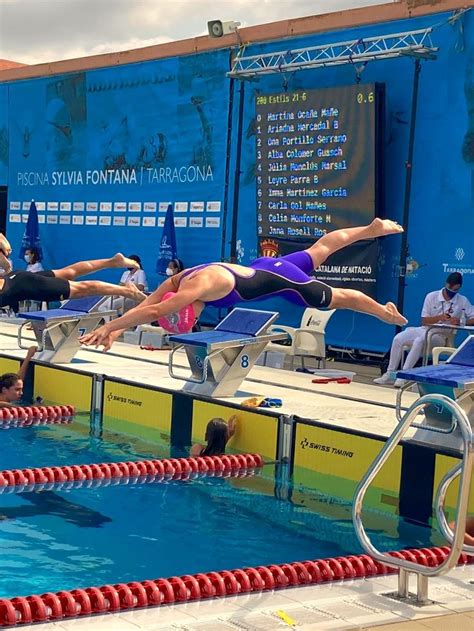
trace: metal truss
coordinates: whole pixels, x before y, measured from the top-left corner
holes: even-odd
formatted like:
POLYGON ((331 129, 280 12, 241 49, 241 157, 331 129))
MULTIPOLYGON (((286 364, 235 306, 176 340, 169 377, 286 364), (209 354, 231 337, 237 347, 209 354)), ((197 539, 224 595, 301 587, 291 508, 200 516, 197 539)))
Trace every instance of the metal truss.
POLYGON ((260 75, 318 68, 344 64, 365 64, 370 61, 406 56, 428 59, 435 59, 438 48, 433 46, 430 35, 433 29, 428 28, 420 30, 392 34, 312 47, 248 56, 244 56, 245 46, 241 49, 234 60, 232 69, 226 76, 238 79, 250 79, 260 75))

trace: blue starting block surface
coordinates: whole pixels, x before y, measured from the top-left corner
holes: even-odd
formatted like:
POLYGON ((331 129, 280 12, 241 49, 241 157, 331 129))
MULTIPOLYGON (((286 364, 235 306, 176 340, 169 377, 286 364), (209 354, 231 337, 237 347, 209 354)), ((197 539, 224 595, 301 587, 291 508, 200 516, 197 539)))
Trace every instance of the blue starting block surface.
POLYGON ((467 366, 456 364, 444 364, 433 366, 427 366, 404 371, 397 371, 397 378, 405 379, 411 381, 420 382, 452 387, 456 388, 460 387, 464 387, 474 383, 474 366, 467 366))
POLYGON ((397 371, 397 378, 399 378, 420 383, 426 383, 457 388, 464 388, 474 384, 474 336, 470 335, 445 364, 416 368, 404 371, 397 371))
POLYGON ((67 301, 59 308, 40 311, 23 312, 18 314, 18 317, 25 319, 39 321, 47 321, 56 318, 69 318, 82 317, 90 312, 104 300, 103 296, 90 296, 81 298, 73 299, 67 301))
POLYGON ((174 343, 194 346, 205 347, 221 343, 228 343, 237 342, 243 344, 251 344, 258 341, 256 337, 244 338, 242 334, 231 332, 214 330, 188 334, 170 336, 169 341, 174 343))
POLYGON ((59 308, 55 309, 40 311, 36 311, 21 313, 18 314, 18 317, 29 320, 34 321, 46 321, 57 318, 65 319, 66 318, 74 318, 76 317, 81 318, 89 312, 71 310, 67 309, 59 308))

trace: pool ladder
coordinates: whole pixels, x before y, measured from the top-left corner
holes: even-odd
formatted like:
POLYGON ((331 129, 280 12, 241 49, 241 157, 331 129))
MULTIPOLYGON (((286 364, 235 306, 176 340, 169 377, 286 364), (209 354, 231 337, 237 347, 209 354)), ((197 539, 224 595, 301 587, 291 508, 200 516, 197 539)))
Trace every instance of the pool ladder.
POLYGON ((395 597, 401 599, 409 599, 409 574, 417 575, 417 592, 415 602, 419 604, 428 604, 428 578, 446 573, 456 566, 460 553, 474 554, 474 546, 463 545, 474 455, 473 431, 469 420, 463 409, 452 399, 444 395, 432 393, 420 397, 407 411, 387 441, 384 447, 358 485, 354 498, 352 513, 353 522, 359 541, 367 553, 376 560, 388 566, 399 569, 398 580, 398 590, 395 597), (451 546, 451 551, 442 564, 435 567, 428 567, 403 559, 394 557, 380 551, 372 544, 363 526, 361 515, 365 495, 370 485, 412 424, 414 419, 425 407, 432 404, 441 404, 450 411, 453 417, 453 426, 459 427, 462 438, 462 460, 446 474, 440 483, 435 502, 436 515, 441 531, 451 546), (448 487, 457 476, 461 476, 457 502, 454 533, 449 526, 444 511, 444 503, 448 487))

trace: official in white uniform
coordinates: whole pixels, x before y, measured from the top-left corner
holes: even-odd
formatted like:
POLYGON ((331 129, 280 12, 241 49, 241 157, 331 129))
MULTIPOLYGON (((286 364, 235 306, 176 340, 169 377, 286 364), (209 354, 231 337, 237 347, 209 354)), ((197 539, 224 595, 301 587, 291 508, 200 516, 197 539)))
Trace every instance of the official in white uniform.
MULTIPOLYGON (((474 323, 474 308, 466 297, 458 293, 463 283, 462 275, 458 272, 453 272, 447 277, 445 287, 439 290, 428 293, 425 298, 421 315, 422 327, 409 327, 395 336, 392 342, 388 367, 385 374, 373 381, 378 384, 392 384, 396 387, 400 387, 406 382, 402 379, 394 379, 392 375, 394 371, 398 370, 402 359, 402 347, 407 346, 412 346, 403 365, 403 371, 414 367, 422 355, 424 350, 426 330, 428 326, 439 323, 459 325, 462 316, 468 324, 474 323)), ((433 334, 432 338, 433 346, 444 346, 447 338, 442 334, 433 334)))

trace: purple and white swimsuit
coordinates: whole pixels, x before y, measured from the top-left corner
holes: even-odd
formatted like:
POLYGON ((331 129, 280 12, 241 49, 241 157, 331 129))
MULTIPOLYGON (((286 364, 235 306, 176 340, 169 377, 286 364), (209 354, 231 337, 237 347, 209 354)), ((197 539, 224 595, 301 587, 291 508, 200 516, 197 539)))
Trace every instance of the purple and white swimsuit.
POLYGON ((232 307, 239 302, 262 300, 273 297, 281 297, 298 306, 328 309, 332 299, 332 290, 330 286, 309 276, 314 269, 311 257, 307 251, 299 251, 282 257, 262 257, 253 261, 249 266, 255 273, 251 276, 241 276, 225 264, 209 263, 197 266, 185 271, 181 278, 212 265, 220 265, 232 273, 235 278, 234 288, 225 296, 219 299, 211 301, 204 301, 206 305, 222 308, 232 307))

